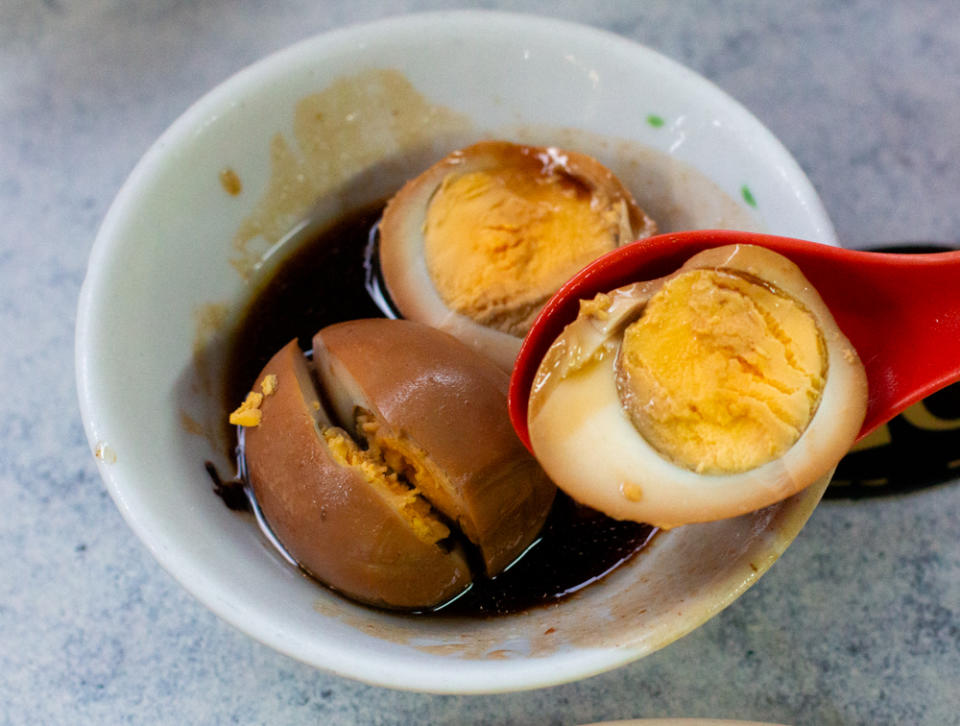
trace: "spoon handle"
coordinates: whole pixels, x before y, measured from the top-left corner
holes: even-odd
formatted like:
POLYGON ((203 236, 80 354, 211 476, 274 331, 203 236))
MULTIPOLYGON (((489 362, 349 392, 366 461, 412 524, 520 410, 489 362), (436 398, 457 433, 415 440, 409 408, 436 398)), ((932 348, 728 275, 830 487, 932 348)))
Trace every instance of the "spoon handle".
POLYGON ((867 414, 860 434, 861 438, 917 401, 960 379, 960 252, 913 254, 815 250, 815 254, 798 248, 789 255, 801 268, 829 306, 841 328, 856 348, 866 368, 870 389, 867 414))

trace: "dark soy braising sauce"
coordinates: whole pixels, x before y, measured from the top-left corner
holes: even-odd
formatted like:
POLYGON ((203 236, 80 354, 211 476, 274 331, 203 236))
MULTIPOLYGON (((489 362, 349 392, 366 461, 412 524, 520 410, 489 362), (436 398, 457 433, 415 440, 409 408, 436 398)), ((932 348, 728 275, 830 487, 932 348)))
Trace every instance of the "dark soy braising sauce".
POLYGON ((264 366, 276 352, 295 337, 303 350, 310 350, 314 333, 328 325, 349 320, 384 316, 365 289, 364 256, 371 230, 380 218, 383 205, 377 204, 344 217, 313 238, 299 245, 255 294, 237 329, 231 346, 230 367, 226 376, 228 402, 240 402, 264 366))
POLYGON ((597 511, 576 503, 562 492, 558 492, 554 505, 541 533, 531 548, 509 568, 493 579, 479 579, 461 596, 442 608, 439 612, 461 615, 491 615, 506 614, 557 602, 598 580, 634 555, 650 541, 656 530, 648 525, 614 520, 597 511))
MULTIPOLYGON (((293 338, 297 338, 302 349, 310 349, 314 332, 327 325, 354 319, 385 316, 385 310, 376 304, 368 288, 366 271, 372 266, 372 286, 377 293, 375 255, 364 257, 371 243, 371 231, 382 213, 382 203, 348 215, 300 245, 256 293, 238 328, 231 346, 225 392, 228 406, 242 400, 260 371, 274 353, 293 338)), ((483 616, 512 613, 557 602, 596 581, 632 557, 649 542, 656 530, 648 525, 613 520, 596 511, 578 504, 560 491, 541 534, 521 558, 494 579, 476 577, 473 585, 462 595, 432 613, 483 616)), ((215 477, 218 492, 230 506, 238 507, 243 498, 229 496, 231 488, 215 477)))

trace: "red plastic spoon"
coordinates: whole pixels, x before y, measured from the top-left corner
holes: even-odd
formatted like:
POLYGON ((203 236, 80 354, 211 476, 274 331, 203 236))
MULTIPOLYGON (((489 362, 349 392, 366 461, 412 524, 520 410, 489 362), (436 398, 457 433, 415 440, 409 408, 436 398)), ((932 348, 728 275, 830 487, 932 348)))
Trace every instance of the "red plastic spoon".
POLYGON ((863 437, 917 401, 960 379, 960 251, 926 254, 900 254, 854 251, 795 239, 745 232, 705 230, 660 235, 622 247, 594 261, 569 280, 550 300, 535 321, 520 350, 510 382, 509 407, 512 423, 523 442, 530 447, 527 425, 527 407, 532 383, 543 356, 564 327, 576 317, 580 300, 637 281, 653 279, 671 273, 693 255, 707 248, 733 244, 757 244, 782 254, 797 264, 833 313, 837 323, 858 351, 867 372, 870 402, 858 439, 863 437))

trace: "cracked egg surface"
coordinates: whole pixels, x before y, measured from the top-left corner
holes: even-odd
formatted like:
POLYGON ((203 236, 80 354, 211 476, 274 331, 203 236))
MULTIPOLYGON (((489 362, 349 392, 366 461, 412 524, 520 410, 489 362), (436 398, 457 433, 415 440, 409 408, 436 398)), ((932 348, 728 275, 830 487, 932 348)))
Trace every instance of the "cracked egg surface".
POLYGON ((248 479, 266 519, 282 544, 307 573, 357 601, 389 609, 423 609, 437 606, 460 594, 476 576, 493 577, 519 556, 539 533, 555 496, 555 486, 515 436, 506 413, 507 376, 496 365, 440 331, 409 321, 370 319, 336 324, 320 330, 314 338, 312 361, 305 357, 294 339, 266 364, 253 388, 261 393, 258 422, 245 429, 245 458, 248 479), (476 574, 471 569, 472 559, 479 563, 476 574))

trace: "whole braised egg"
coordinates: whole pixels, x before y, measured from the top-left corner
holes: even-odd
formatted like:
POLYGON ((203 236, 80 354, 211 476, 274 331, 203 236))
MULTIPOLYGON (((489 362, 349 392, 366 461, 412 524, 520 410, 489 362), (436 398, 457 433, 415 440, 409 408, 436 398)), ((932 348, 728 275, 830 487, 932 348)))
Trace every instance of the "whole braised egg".
POLYGON ((700 252, 667 277, 628 285, 581 302, 580 314, 553 343, 540 365, 531 391, 528 421, 533 452, 555 483, 572 497, 611 516, 668 527, 732 517, 771 505, 829 475, 856 439, 866 410, 867 386, 863 364, 816 291, 792 262, 775 252, 751 245, 733 245, 700 252))
POLYGON ((441 331, 411 321, 366 319, 333 324, 315 333, 311 358, 305 356, 294 339, 267 362, 242 406, 231 415, 231 422, 244 426, 244 459, 247 480, 273 533, 305 572, 354 600, 384 608, 412 610, 436 607, 461 594, 476 577, 493 578, 511 564, 535 539, 550 512, 556 489, 515 435, 507 415, 508 375, 492 362, 441 331))
POLYGON ((522 340, 543 304, 566 280, 587 263, 618 246, 654 234, 656 226, 612 172, 590 156, 553 147, 524 146, 503 141, 485 141, 454 152, 409 182, 388 202, 380 226, 379 260, 388 292, 403 316, 443 330, 490 357, 506 370, 511 370, 522 340))

